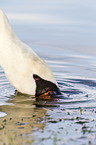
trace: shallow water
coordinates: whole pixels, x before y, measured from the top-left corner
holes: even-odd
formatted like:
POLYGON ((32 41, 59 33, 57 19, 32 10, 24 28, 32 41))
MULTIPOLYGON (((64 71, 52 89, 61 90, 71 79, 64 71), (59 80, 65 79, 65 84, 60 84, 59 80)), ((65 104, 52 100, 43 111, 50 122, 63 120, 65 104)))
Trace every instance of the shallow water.
POLYGON ((96 51, 95 49, 96 45, 95 41, 96 27, 96 21, 95 17, 96 11, 95 7, 96 2, 93 0, 92 1, 86 0, 81 1, 71 0, 66 0, 62 1, 56 0, 49 1, 39 0, 34 1, 26 0, 17 1, 8 0, 8 3, 1 2, 1 7, 6 13, 15 32, 19 37, 22 40, 32 47, 35 52, 43 58, 50 67, 54 74, 61 90, 63 95, 59 98, 48 100, 36 100, 33 96, 16 95, 15 90, 10 84, 7 80, 2 69, 0 67, 0 144, 17 145, 15 144, 32 145, 57 145, 85 145, 89 144, 96 145, 96 56, 95 58, 96 51))

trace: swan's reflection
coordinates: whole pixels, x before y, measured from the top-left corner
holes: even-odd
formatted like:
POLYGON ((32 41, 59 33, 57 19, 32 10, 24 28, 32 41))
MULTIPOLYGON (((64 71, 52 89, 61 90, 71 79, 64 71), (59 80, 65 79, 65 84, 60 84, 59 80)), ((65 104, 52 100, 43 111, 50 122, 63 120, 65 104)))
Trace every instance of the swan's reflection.
POLYGON ((43 130, 45 126, 46 110, 47 109, 41 108, 36 108, 34 104, 33 106, 33 102, 36 100, 33 98, 28 96, 24 96, 19 94, 14 96, 13 96, 9 99, 7 103, 11 104, 13 105, 8 105, 0 106, 0 111, 3 112, 4 112, 8 115, 4 116, 6 117, 0 118, 0 143, 3 144, 5 143, 7 145, 12 144, 10 145, 17 144, 28 144, 32 143, 34 139, 34 134, 33 136, 34 131, 39 130, 43 130))

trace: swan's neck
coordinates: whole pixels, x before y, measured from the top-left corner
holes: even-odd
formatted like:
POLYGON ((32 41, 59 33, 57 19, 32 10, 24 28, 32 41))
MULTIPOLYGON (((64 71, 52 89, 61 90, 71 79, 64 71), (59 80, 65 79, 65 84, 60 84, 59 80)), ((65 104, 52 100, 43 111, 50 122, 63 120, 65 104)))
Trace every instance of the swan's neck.
MULTIPOLYGON (((16 37, 9 22, 7 17, 1 9, 0 10, 0 46, 3 45, 8 44, 8 41, 10 44, 10 40, 11 41, 16 37)), ((0 47, 0 49, 1 49, 1 48, 0 47)), ((3 49, 4 49, 4 48, 3 47, 3 49)))
POLYGON ((12 29, 11 25, 10 25, 8 20, 5 14, 0 10, 0 65, 2 66, 4 62, 7 58, 8 57, 10 57, 10 53, 13 48, 11 47, 13 47, 12 43, 15 41, 16 41, 17 38, 12 29))

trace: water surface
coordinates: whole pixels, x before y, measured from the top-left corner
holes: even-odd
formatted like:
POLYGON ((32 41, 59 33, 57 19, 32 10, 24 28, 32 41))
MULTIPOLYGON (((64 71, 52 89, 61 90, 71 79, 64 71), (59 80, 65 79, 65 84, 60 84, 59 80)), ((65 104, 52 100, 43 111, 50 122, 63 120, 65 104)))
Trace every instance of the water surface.
POLYGON ((96 52, 95 48, 96 46, 95 40, 96 28, 96 4, 95 0, 90 1, 90 0, 77 1, 75 0, 66 0, 62 1, 56 0, 51 0, 47 1, 41 0, 32 1, 28 0, 17 0, 13 2, 12 0, 7 0, 9 1, 5 3, 3 0, 1 3, 1 8, 5 11, 16 34, 19 38, 30 46, 39 56, 47 62, 54 74, 63 95, 59 98, 48 100, 37 100, 32 96, 26 96, 18 94, 15 94, 15 90, 10 84, 7 80, 5 76, 4 71, 0 67, 0 144, 8 144, 14 145, 18 144, 47 145, 70 145, 85 145, 89 144, 96 145, 96 56, 95 58, 96 52))

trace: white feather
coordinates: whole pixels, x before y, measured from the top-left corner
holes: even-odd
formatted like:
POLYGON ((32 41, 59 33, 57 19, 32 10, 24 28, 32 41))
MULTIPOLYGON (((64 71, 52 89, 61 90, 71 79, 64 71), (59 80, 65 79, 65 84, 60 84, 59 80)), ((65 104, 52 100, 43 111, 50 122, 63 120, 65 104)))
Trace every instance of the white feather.
POLYGON ((3 11, 0 8, 0 64, 3 69, 8 80, 19 92, 28 94, 33 95, 35 95, 36 86, 35 82, 33 78, 33 74, 37 74, 39 76, 56 84, 56 81, 51 71, 48 66, 33 50, 28 46, 19 40, 14 33, 10 24, 9 23, 7 18, 3 11))

